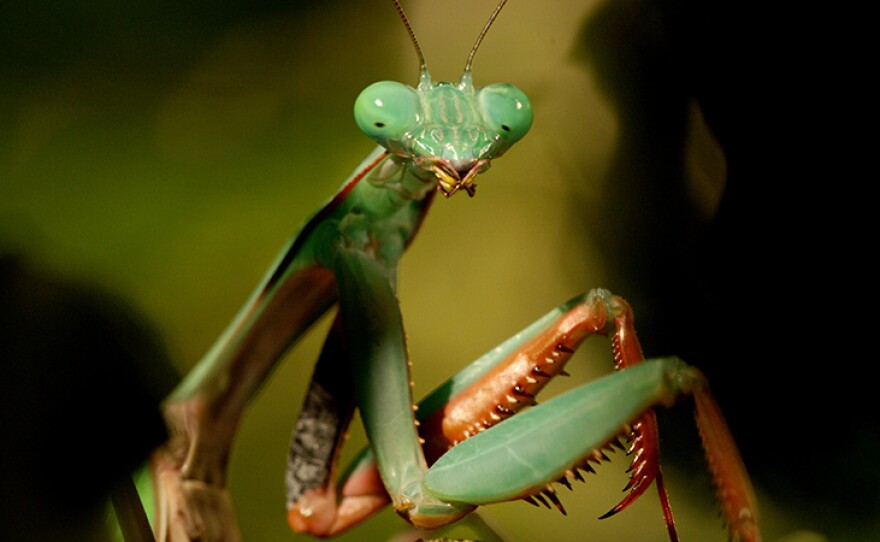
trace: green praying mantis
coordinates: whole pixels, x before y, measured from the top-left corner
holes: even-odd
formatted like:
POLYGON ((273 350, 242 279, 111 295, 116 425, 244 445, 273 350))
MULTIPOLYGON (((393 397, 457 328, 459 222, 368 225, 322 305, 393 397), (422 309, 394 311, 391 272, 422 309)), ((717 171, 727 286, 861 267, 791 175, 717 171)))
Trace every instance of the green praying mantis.
POLYGON ((388 80, 368 86, 355 101, 355 120, 362 131, 379 144, 332 197, 295 234, 227 330, 163 405, 171 439, 151 459, 157 502, 155 530, 163 541, 240 539, 225 484, 228 460, 242 414, 280 358, 318 318, 338 303, 338 310, 316 365, 291 440, 286 477, 288 522, 293 530, 325 538, 343 532, 390 504, 399 515, 417 527, 431 529, 454 523, 482 505, 521 499, 563 509, 553 484, 568 485, 623 437, 628 441, 633 464, 626 495, 606 516, 618 513, 656 484, 670 539, 678 539, 659 464, 659 438, 654 406, 669 406, 683 396, 693 397, 698 425, 725 520, 733 537, 749 542, 760 541, 756 500, 738 450, 702 373, 676 358, 645 360, 634 329, 633 312, 625 300, 599 288, 560 305, 449 379, 419 403, 414 403, 405 334, 396 294, 398 262, 414 237, 437 195, 475 194, 477 177, 529 132, 534 114, 528 96, 511 84, 473 85, 471 68, 477 49, 507 0, 500 0, 477 38, 458 83, 433 82, 413 30, 398 0, 392 0, 415 48, 421 70, 416 88, 388 80), (565 363, 587 337, 597 334, 611 338, 616 372, 537 405, 534 398, 553 377, 564 373, 565 363), (360 413, 370 445, 343 471, 336 462, 355 409, 360 413))

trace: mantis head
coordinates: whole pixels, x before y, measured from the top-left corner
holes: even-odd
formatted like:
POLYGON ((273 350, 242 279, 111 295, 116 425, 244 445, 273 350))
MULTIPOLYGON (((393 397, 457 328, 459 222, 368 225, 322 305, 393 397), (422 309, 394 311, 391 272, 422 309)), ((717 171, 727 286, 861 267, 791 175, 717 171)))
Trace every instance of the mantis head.
POLYGON ((418 174, 435 176, 442 194, 450 196, 462 188, 470 195, 474 195, 476 175, 489 167, 492 159, 501 155, 528 132, 533 120, 532 106, 525 93, 513 85, 501 83, 478 88, 473 86, 469 72, 465 72, 459 84, 432 81, 424 68, 417 89, 391 80, 374 83, 361 92, 355 103, 355 119, 361 130, 393 154, 409 162, 418 174))
POLYGON ((422 69, 417 88, 393 81, 383 81, 367 86, 356 99, 354 108, 355 120, 362 131, 412 168, 417 176, 427 179, 434 176, 440 190, 447 198, 461 189, 474 196, 476 175, 488 169, 492 159, 501 155, 529 131, 533 118, 532 106, 526 94, 513 85, 501 83, 475 89, 472 82, 471 67, 476 50, 506 0, 501 0, 481 32, 468 58, 459 84, 432 81, 415 35, 399 3, 395 0, 395 5, 414 45, 422 69))

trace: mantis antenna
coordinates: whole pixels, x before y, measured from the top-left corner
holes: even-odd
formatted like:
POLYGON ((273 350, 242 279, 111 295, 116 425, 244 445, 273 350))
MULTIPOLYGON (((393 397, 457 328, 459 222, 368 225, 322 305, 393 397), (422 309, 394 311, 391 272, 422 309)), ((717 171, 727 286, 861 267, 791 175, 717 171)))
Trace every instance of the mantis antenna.
POLYGON ((398 0, 392 0, 393 3, 404 25, 414 47, 420 64, 420 71, 426 71, 426 63, 419 43, 407 16, 398 0))
MULTIPOLYGON (((507 0, 499 0, 499 1, 477 38, 468 56, 464 70, 465 75, 470 73, 474 57, 490 27, 491 27, 507 0)), ((426 62, 416 35, 403 8, 398 0, 391 0, 400 17, 404 25, 416 52, 420 66, 421 71, 426 71, 426 62)))
POLYGON ((468 56, 464 70, 464 74, 468 74, 471 70, 472 65, 475 54, 482 42, 490 27, 491 27, 497 16, 508 0, 500 0, 481 31, 476 40, 468 56))

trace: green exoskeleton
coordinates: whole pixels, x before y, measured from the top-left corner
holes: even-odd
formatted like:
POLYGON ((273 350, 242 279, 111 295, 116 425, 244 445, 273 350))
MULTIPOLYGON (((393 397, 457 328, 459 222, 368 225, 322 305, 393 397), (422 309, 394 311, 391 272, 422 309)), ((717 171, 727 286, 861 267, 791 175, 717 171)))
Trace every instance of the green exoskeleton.
POLYGON ((519 499, 562 507, 552 485, 580 478, 580 470, 622 437, 630 439, 634 464, 626 498, 608 514, 619 512, 656 482, 671 539, 677 538, 660 471, 655 405, 670 405, 683 395, 693 395, 702 437, 732 535, 747 542, 760 540, 754 495, 735 444, 700 372, 675 358, 645 360, 636 337, 628 303, 604 290, 594 290, 564 303, 451 378, 416 406, 413 401, 404 329, 396 297, 396 268, 438 192, 446 198, 460 192, 475 195, 475 179, 529 131, 534 113, 525 93, 508 83, 474 87, 471 72, 475 51, 506 1, 501 0, 477 39, 458 83, 432 81, 417 42, 399 2, 392 0, 409 32, 421 65, 416 88, 394 82, 374 83, 355 100, 355 120, 362 131, 380 145, 296 233, 228 329, 167 400, 164 410, 171 434, 170 442, 155 454, 152 464, 158 495, 158 532, 164 540, 237 540, 239 536, 225 486, 227 461, 242 412, 284 352, 324 313, 338 303, 338 311, 317 364, 291 442, 287 476, 288 522, 294 530, 327 537, 343 531, 389 504, 408 522, 423 528, 439 527, 460 519, 480 505, 519 499), (615 373, 535 406, 534 397, 551 378, 563 372, 564 364, 583 341, 594 333, 610 337, 617 365, 615 373), (343 473, 335 465, 347 426, 357 408, 371 446, 343 473))

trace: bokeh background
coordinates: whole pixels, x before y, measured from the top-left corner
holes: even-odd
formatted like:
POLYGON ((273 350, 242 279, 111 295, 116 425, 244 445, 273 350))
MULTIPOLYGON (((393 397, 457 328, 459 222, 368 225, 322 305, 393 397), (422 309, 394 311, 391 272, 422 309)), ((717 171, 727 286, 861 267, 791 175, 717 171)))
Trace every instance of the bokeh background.
MULTIPOLYGON (((819 90, 832 69, 828 49, 809 47, 829 37, 805 32, 798 13, 727 2, 624 0, 513 1, 504 10, 475 59, 475 83, 512 82, 530 94, 537 115, 531 134, 480 178, 477 197, 438 201, 401 267, 400 297, 410 341, 417 392, 421 394, 549 309, 589 287, 606 286, 632 301, 647 354, 679 354, 708 373, 756 481, 768 540, 811 542, 880 540, 879 435, 864 362, 871 336, 858 334, 859 306, 869 292, 859 278, 862 228, 849 226, 838 195, 851 193, 837 155, 851 134, 830 127, 842 104, 819 90)), ((47 539, 57 529, 70 541, 105 521, 102 491, 161 438, 152 402, 201 357, 259 280, 289 234, 329 196, 372 146, 353 124, 350 108, 360 89, 378 79, 416 83, 416 58, 393 8, 382 0, 77 2, 59 1, 0 5, 0 336, 3 398, 2 497, 4 540, 47 539)), ((283 474, 289 434, 328 321, 324 321, 289 354, 250 409, 233 456, 229 483, 245 541, 299 540, 284 523, 283 474)), ((651 494, 614 519, 596 520, 620 498, 628 460, 622 454, 564 500, 569 516, 517 503, 488 507, 485 517, 513 540, 661 541, 666 536, 658 505, 651 494)), ((725 540, 687 405, 661 415, 665 464, 672 500, 684 540, 725 540)), ((405 4, 435 80, 456 80, 493 1, 421 0, 405 4)), ((572 360, 570 379, 552 386, 551 394, 607 371, 608 346, 599 342, 572 360)), ((389 540, 406 527, 388 511, 340 540, 389 540)), ((355 428, 351 448, 364 443, 355 428)))

